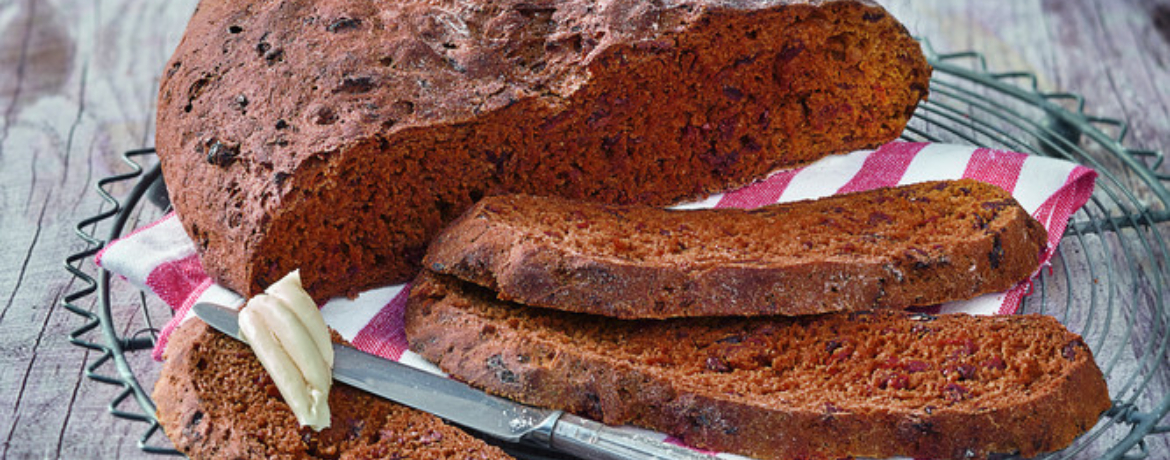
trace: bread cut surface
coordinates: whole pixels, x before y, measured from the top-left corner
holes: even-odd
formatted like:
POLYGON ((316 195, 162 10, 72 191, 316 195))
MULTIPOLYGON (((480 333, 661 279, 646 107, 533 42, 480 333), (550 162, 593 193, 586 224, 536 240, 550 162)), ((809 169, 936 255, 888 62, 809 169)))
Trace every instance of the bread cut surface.
POLYGON ((900 186, 752 209, 669 210, 655 207, 605 205, 534 196, 501 196, 485 198, 447 228, 433 241, 423 262, 428 269, 471 281, 498 292, 500 298, 535 306, 625 318, 656 318, 723 315, 793 315, 930 305, 1009 289, 1035 272, 1047 240, 1046 230, 1003 189, 971 179, 900 186))
POLYGON ((562 409, 611 424, 634 424, 677 436, 689 445, 768 459, 833 459, 847 457, 983 458, 993 453, 1018 453, 1026 458, 1065 447, 1094 424, 1110 404, 1106 384, 1083 340, 1050 317, 1037 315, 979 317, 960 314, 934 316, 897 311, 839 313, 808 317, 702 318, 630 321, 527 307, 501 301, 475 285, 427 273, 414 283, 405 318, 410 347, 455 377, 499 395, 540 406, 562 409))
POLYGON ((157 147, 172 201, 208 272, 221 284, 248 297, 298 267, 311 294, 321 299, 407 279, 415 274, 426 245, 438 230, 481 197, 505 193, 524 193, 612 203, 667 204, 745 183, 775 169, 896 139, 918 102, 926 96, 930 70, 918 45, 884 9, 867 1, 614 0, 407 0, 390 2, 369 0, 202 0, 160 82, 157 147))
POLYGON ((248 346, 214 330, 200 320, 190 320, 174 332, 167 346, 164 366, 152 395, 160 424, 177 449, 192 459, 343 459, 406 458, 422 460, 439 459, 511 459, 504 452, 449 425, 429 414, 399 405, 339 383, 333 386, 328 399, 332 414, 331 427, 319 432, 299 426, 295 416, 283 401, 275 385, 248 346))

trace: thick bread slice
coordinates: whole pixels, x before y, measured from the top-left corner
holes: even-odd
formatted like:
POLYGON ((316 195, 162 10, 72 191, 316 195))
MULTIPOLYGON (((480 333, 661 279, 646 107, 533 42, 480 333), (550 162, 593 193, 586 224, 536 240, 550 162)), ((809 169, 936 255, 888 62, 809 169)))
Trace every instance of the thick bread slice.
POLYGON ((1037 315, 980 317, 959 314, 934 316, 897 311, 838 313, 812 317, 702 318, 630 321, 520 306, 496 300, 491 293, 449 277, 424 273, 414 284, 406 313, 406 329, 411 348, 459 379, 496 394, 535 405, 567 410, 610 424, 634 424, 670 434, 693 446, 737 453, 764 459, 833 459, 849 456, 978 459, 990 454, 1018 452, 1024 457, 1065 447, 1093 425, 1110 404, 1106 384, 1085 342, 1050 317, 1037 315))
POLYGON ((284 402, 271 379, 246 345, 214 330, 200 320, 188 321, 173 333, 166 349, 166 360, 153 393, 158 420, 176 448, 192 459, 367 459, 371 458, 450 459, 478 459, 491 460, 512 458, 501 450, 448 425, 432 415, 390 402, 341 384, 334 385, 329 397, 332 419, 331 427, 319 432, 299 426, 294 415, 284 402))
POLYGON ((882 8, 869 0, 605 0, 202 0, 160 81, 157 139, 159 157, 176 212, 199 250, 204 267, 220 284, 249 297, 298 267, 312 297, 322 299, 413 278, 430 238, 482 196, 519 192, 615 203, 667 204, 749 182, 777 168, 895 140, 927 91, 931 70, 918 43, 882 8))
POLYGON ((501 299, 537 306, 624 318, 653 318, 730 315, 794 315, 879 308, 930 305, 1008 289, 1035 272, 1047 240, 1046 230, 1001 189, 972 179, 917 184, 747 210, 727 209, 676 211, 644 206, 611 206, 529 196, 499 196, 484 199, 440 234, 430 247, 424 261, 426 268, 480 284, 498 292, 501 299))

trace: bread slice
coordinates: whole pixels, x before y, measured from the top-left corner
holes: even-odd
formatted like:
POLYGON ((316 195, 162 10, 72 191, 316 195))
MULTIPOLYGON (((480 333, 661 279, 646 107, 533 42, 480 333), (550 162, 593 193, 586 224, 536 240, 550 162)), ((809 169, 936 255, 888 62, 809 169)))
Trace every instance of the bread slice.
POLYGON ((158 420, 176 448, 192 459, 357 459, 361 458, 460 459, 493 460, 511 458, 501 450, 448 425, 432 415, 387 401, 339 383, 333 386, 329 399, 332 416, 331 427, 319 432, 299 426, 294 415, 284 402, 271 379, 246 345, 214 330, 201 321, 193 320, 187 322, 174 332, 167 346, 164 365, 153 393, 158 420))
POLYGON ((322 299, 413 278, 429 240, 482 196, 519 192, 607 202, 663 205, 749 182, 775 169, 895 140, 927 91, 931 70, 919 45, 889 13, 872 1, 584 0, 202 0, 160 80, 157 149, 172 201, 208 272, 221 284, 248 297, 298 267, 312 297, 322 299))
POLYGON ((746 210, 722 209, 677 211, 643 206, 613 206, 531 196, 487 197, 444 230, 434 241, 423 261, 427 268, 488 287, 505 299, 529 305, 624 318, 656 318, 723 315, 794 315, 936 304, 1006 290, 1035 272, 1047 240, 1046 230, 999 187, 966 179, 916 184, 746 210))
POLYGON ((1092 426, 1111 404, 1105 382, 1083 340, 1050 317, 1037 315, 980 317, 958 314, 935 316, 898 311, 836 313, 813 317, 699 318, 630 321, 527 307, 497 300, 490 292, 450 277, 424 273, 413 285, 406 313, 406 331, 412 348, 456 378, 496 394, 535 405, 563 409, 613 425, 632 424, 674 435, 692 446, 742 454, 762 459, 833 459, 847 456, 976 459, 992 453, 1018 453, 1024 457, 1063 448, 1092 426))

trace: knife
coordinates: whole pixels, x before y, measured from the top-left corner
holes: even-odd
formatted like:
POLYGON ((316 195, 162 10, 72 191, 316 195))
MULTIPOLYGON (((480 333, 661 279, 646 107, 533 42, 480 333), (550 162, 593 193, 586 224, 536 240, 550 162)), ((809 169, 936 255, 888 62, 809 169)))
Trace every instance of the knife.
MULTIPOLYGON (((334 361, 333 376, 335 380, 415 409, 425 411, 452 422, 507 442, 531 444, 589 459, 610 460, 676 459, 711 460, 711 456, 635 433, 618 431, 600 423, 558 410, 536 408, 490 395, 460 382, 433 374, 343 345, 334 343, 334 361)), ((201 301, 192 307, 196 315, 212 327, 240 341, 237 310, 201 301)))

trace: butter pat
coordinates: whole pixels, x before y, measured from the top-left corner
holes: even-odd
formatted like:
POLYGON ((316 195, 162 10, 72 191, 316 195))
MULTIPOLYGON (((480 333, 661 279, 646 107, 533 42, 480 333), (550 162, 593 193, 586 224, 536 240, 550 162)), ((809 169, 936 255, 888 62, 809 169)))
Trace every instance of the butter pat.
POLYGON ((330 415, 328 397, 332 382, 333 350, 329 334, 323 318, 314 301, 303 289, 298 271, 293 271, 258 295, 250 299, 240 313, 239 320, 240 333, 271 377, 300 424, 319 431, 330 426, 330 415))

